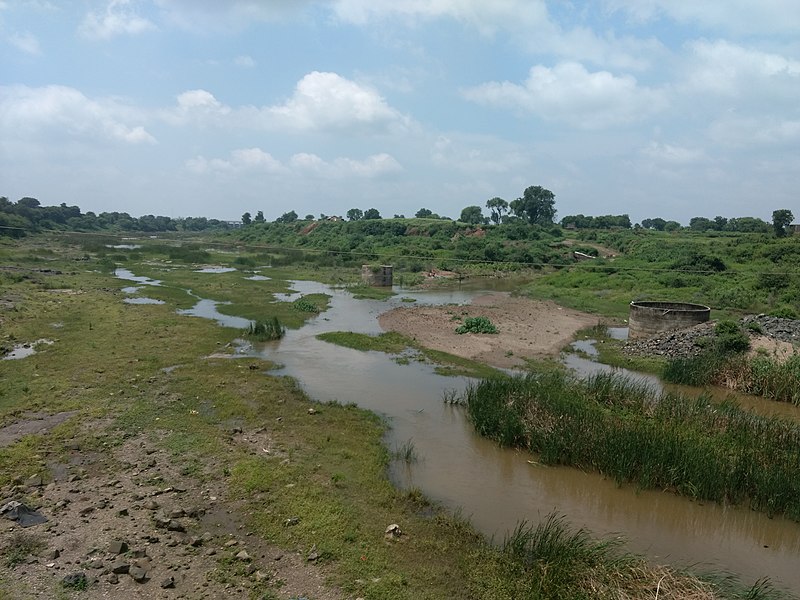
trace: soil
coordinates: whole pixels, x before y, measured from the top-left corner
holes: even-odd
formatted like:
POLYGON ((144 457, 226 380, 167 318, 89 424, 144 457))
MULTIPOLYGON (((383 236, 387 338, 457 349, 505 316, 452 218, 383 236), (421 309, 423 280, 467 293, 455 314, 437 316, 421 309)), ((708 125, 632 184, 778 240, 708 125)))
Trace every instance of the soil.
POLYGON ((423 346, 481 362, 500 368, 510 368, 523 365, 525 360, 554 356, 572 340, 577 331, 598 324, 598 317, 559 306, 552 302, 512 296, 507 293, 496 292, 475 297, 470 305, 400 307, 381 315, 378 321, 384 330, 397 332, 413 338, 423 346), (486 316, 498 329, 498 334, 457 334, 455 331, 465 317, 486 316))
MULTIPOLYGON (((25 528, 5 518, 0 533, 0 573, 6 581, 14 581, 13 589, 0 588, 0 597, 14 599, 70 597, 61 581, 71 575, 86 578, 86 589, 78 594, 85 599, 236 598, 260 597, 269 592, 277 598, 307 597, 322 600, 338 600, 346 596, 326 583, 326 568, 309 561, 307 549, 302 553, 282 550, 245 528, 246 508, 226 497, 225 484, 216 464, 207 465, 203 478, 210 484, 183 473, 173 457, 140 435, 101 450, 73 447, 67 460, 51 464, 48 471, 0 490, 1 506, 14 499, 49 519, 44 523, 25 528), (35 547, 34 552, 20 554, 16 565, 9 561, 15 550, 28 544, 35 547)), ((230 445, 244 445, 253 453, 264 452, 271 444, 265 431, 235 432, 229 436, 230 445)), ((108 436, 122 436, 121 432, 110 430, 108 436)), ((33 419, 38 424, 47 419, 33 419)))

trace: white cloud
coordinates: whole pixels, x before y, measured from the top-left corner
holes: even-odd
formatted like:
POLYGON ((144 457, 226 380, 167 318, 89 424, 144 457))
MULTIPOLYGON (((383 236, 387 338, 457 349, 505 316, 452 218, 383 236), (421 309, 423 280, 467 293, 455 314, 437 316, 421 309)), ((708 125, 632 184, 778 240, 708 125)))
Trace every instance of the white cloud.
POLYGON ((791 93, 795 99, 800 91, 800 61, 789 59, 781 55, 750 49, 722 40, 711 42, 704 40, 689 42, 688 47, 692 54, 689 68, 687 85, 696 90, 727 95, 735 95, 742 91, 758 91, 764 84, 772 86, 786 83, 793 88, 791 93))
POLYGON ((84 37, 94 40, 107 40, 118 35, 136 35, 156 29, 155 25, 150 21, 138 15, 130 8, 131 0, 111 0, 103 11, 91 11, 87 13, 79 28, 79 33, 84 37))
POLYGON ((239 55, 234 60, 234 64, 239 67, 246 68, 252 68, 256 66, 256 62, 251 56, 247 55, 239 55))
POLYGON ((544 0, 337 0, 333 4, 335 14, 340 20, 362 26, 374 21, 404 21, 412 25, 416 20, 452 19, 475 29, 483 36, 505 35, 511 37, 516 44, 535 54, 554 54, 565 59, 636 70, 648 68, 654 59, 665 53, 661 43, 654 39, 618 38, 610 33, 599 35, 587 27, 564 28, 553 19, 544 0))
POLYGON ((471 174, 480 173, 504 173, 515 172, 526 164, 526 159, 520 152, 504 150, 497 147, 496 143, 492 144, 492 140, 453 140, 450 136, 441 135, 435 141, 431 150, 431 161, 435 166, 452 169, 471 174), (482 150, 479 146, 483 146, 482 150))
POLYGON ((242 29, 259 22, 274 22, 300 14, 316 0, 154 0, 167 19, 183 28, 198 31, 242 29))
POLYGON ((705 151, 699 148, 692 148, 656 142, 651 142, 647 147, 642 150, 642 154, 656 163, 673 166, 691 165, 699 163, 708 159, 705 151))
POLYGON ((267 111, 284 127, 300 130, 339 129, 363 126, 378 126, 404 122, 403 118, 395 109, 391 108, 376 90, 347 79, 335 73, 315 71, 306 75, 298 83, 292 97, 282 105, 271 107, 267 111))
POLYGON ((155 139, 143 126, 128 123, 138 117, 137 111, 114 100, 105 99, 91 100, 74 88, 54 85, 37 88, 17 85, 8 87, 0 87, 0 125, 6 136, 27 139, 49 136, 57 137, 66 134, 69 138, 106 139, 134 144, 143 143, 155 143, 155 139))
POLYGON ((606 4, 613 10, 624 10, 636 21, 645 22, 664 17, 683 23, 693 23, 715 30, 721 30, 750 35, 761 33, 795 35, 800 28, 800 3, 794 0, 722 0, 606 0, 606 4))
POLYGON ((344 78, 335 73, 312 72, 303 77, 298 83, 292 96, 282 104, 260 107, 251 106, 231 107, 222 103, 212 93, 201 89, 184 92, 178 96, 176 108, 161 112, 167 121, 177 124, 190 122, 195 124, 310 132, 315 131, 357 131, 370 130, 383 131, 389 128, 406 128, 411 121, 386 103, 377 91, 369 87, 344 78))
POLYGON ((330 179, 361 178, 367 179, 402 170, 402 166, 391 155, 384 153, 372 155, 363 160, 341 157, 329 162, 312 153, 297 153, 291 156, 286 166, 268 153, 259 148, 235 149, 228 159, 210 159, 200 156, 186 161, 186 167, 196 173, 208 173, 237 174, 246 173, 291 174, 305 177, 312 176, 330 179))
POLYGON ((41 55, 41 48, 38 40, 35 36, 28 32, 23 32, 21 33, 12 33, 7 37, 8 42, 22 52, 33 55, 41 55))
POLYGON ((757 117, 746 117, 734 115, 727 115, 715 120, 708 128, 708 134, 713 141, 721 145, 742 148, 751 148, 755 145, 768 146, 776 146, 787 145, 794 148, 800 147, 800 120, 761 116, 757 117))
POLYGON ((533 66, 527 79, 522 85, 509 82, 491 82, 463 91, 467 99, 486 105, 532 113, 548 120, 560 120, 582 128, 600 128, 637 121, 666 108, 667 102, 662 91, 639 86, 635 78, 628 75, 616 76, 607 71, 589 72, 581 63, 565 62, 550 68, 541 65, 533 66))

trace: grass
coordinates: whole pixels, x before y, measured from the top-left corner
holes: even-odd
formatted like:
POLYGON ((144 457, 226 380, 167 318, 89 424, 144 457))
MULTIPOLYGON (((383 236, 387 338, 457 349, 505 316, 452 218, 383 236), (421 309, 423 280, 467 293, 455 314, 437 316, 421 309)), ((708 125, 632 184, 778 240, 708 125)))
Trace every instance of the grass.
POLYGON ((38 535, 22 531, 13 534, 7 546, 2 549, 3 560, 7 566, 12 568, 27 561, 29 558, 38 556, 45 548, 45 543, 38 535))
MULTIPOLYGON (((412 339, 395 332, 387 332, 376 336, 349 332, 328 332, 316 335, 319 340, 362 351, 377 351, 395 355, 399 355, 410 349, 418 353, 421 358, 435 365, 435 371, 441 375, 452 376, 461 376, 478 378, 494 376, 500 373, 497 369, 472 360, 441 351, 425 348, 412 339)), ((408 357, 401 357, 401 361, 408 357)))
MULTIPOLYGON (((640 590, 654 591, 663 574, 689 585, 701 585, 696 578, 658 566, 633 577, 629 568, 608 576, 609 586, 596 595, 592 586, 598 566, 555 559, 556 553, 533 563, 495 546, 477 534, 467 521, 435 506, 420 510, 426 499, 417 492, 395 490, 387 476, 390 454, 383 444, 387 425, 376 415, 347 404, 313 405, 293 379, 263 374, 271 366, 264 361, 262 369, 250 369, 253 360, 204 359, 231 341, 231 330, 204 319, 191 319, 175 314, 175 302, 154 306, 131 306, 120 303, 119 281, 95 268, 101 258, 71 245, 58 246, 46 265, 63 271, 59 276, 31 272, 31 278, 2 282, 4 298, 16 298, 16 309, 0 311, 4 335, 21 342, 50 336, 56 342, 23 361, 0 361, 0 425, 16 422, 26 411, 76 411, 76 416, 46 434, 28 436, 0 450, 0 485, 9 485, 13 478, 46 472, 50 461, 66 460, 68 443, 76 440, 84 451, 107 453, 129 436, 143 436, 187 465, 198 480, 225 489, 232 502, 241 502, 247 530, 292 552, 317 546, 331 584, 339 586, 347 596, 375 599, 513 599, 613 597, 646 597, 640 590), (231 440, 229 424, 234 421, 249 432, 267 426, 272 453, 255 453, 231 440), (384 537, 385 526, 397 522, 405 533, 400 542, 388 544, 384 537), (296 527, 284 527, 286 518, 300 517, 296 527), (52 289, 71 289, 81 293, 54 293, 52 289), (314 405, 318 411, 312 418, 307 410, 314 405), (163 368, 176 365, 181 367, 168 373, 163 368)), ((157 273, 173 286, 185 277, 199 285, 195 293, 218 300, 230 299, 240 290, 244 306, 255 306, 260 289, 244 284, 229 293, 222 289, 234 274, 190 274, 181 269, 157 273)), ((0 245, 0 258, 4 264, 30 265, 18 256, 53 245, 42 237, 0 245)), ((0 569, 0 590, 16 590, 13 576, 0 569)), ((129 264, 136 274, 154 275, 162 266, 129 264)), ((714 589, 714 598, 739 598, 745 595, 714 589)), ((300 324, 305 315, 284 302, 300 324)), ((291 273, 283 272, 287 279, 271 285, 287 288, 291 273)))
POLYGON ((412 439, 410 439, 397 446, 392 454, 393 459, 410 464, 416 463, 419 459, 419 455, 414 444, 412 439))
POLYGON ((391 287, 382 287, 370 286, 362 284, 356 284, 347 286, 348 291, 350 291, 355 299, 362 299, 385 300, 397 294, 395 294, 391 287))
POLYGON ((254 321, 244 332, 245 336, 261 341, 267 341, 279 339, 285 335, 285 330, 276 316, 267 319, 254 321))
POLYGON ((546 464, 562 464, 601 472, 621 483, 632 483, 640 487, 667 490, 701 500, 747 505, 770 515, 781 514, 800 521, 800 425, 775 418, 766 418, 747 411, 732 402, 714 404, 704 397, 696 399, 675 395, 657 397, 648 386, 619 376, 602 374, 581 381, 558 372, 538 376, 534 375, 488 379, 471 385, 464 394, 469 416, 480 434, 495 439, 504 445, 523 448, 540 454, 540 461, 546 464))

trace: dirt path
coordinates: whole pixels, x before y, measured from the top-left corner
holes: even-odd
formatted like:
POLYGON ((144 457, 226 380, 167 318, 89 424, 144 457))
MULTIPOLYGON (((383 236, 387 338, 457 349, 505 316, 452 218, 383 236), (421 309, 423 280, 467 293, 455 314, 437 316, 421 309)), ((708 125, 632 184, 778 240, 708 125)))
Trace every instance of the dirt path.
POLYGON ((599 317, 561 307, 552 302, 513 297, 507 293, 491 293, 477 297, 468 305, 401 307, 380 315, 379 322, 384 330, 397 332, 413 338, 426 347, 504 368, 523 365, 525 358, 540 358, 557 354, 563 346, 570 341, 578 330, 595 325, 599 317), (465 317, 487 316, 498 329, 499 334, 456 334, 455 329, 465 317))

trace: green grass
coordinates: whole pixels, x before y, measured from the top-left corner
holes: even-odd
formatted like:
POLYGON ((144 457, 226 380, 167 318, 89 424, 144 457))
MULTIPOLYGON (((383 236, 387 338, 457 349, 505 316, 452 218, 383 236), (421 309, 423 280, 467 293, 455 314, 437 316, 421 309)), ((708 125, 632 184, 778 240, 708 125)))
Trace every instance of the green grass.
POLYGON ((800 521, 800 425, 775 418, 762 417, 742 409, 732 401, 714 405, 708 399, 669 395, 657 400, 654 391, 647 386, 616 375, 597 375, 585 380, 577 380, 562 373, 550 373, 546 375, 487 379, 470 386, 463 397, 477 432, 508 446, 520 447, 539 454, 544 464, 561 464, 599 471, 622 483, 632 483, 640 487, 667 490, 697 499, 748 505, 767 514, 782 514, 800 521))
MULTIPOLYGON (((444 352, 423 347, 413 339, 394 332, 383 333, 376 336, 349 332, 328 332, 316 335, 319 340, 362 351, 377 351, 395 355, 399 355, 409 349, 414 350, 424 360, 436 365, 435 370, 439 374, 449 376, 462 376, 478 378, 494 376, 500 373, 497 369, 475 361, 444 352)), ((399 360, 408 360, 406 356, 399 360)))
MULTIPOLYGON (((441 598, 493 600, 590 597, 600 564, 563 560, 556 551, 536 561, 492 545, 461 518, 426 502, 417 489, 406 493, 395 489, 387 477, 390 454, 383 444, 387 426, 378 416, 348 404, 312 404, 293 379, 265 374, 271 365, 249 369, 254 360, 205 359, 230 342, 235 333, 208 320, 186 318, 175 314, 177 295, 165 305, 131 306, 123 304, 118 290, 123 284, 106 273, 95 271, 100 257, 93 253, 79 262, 87 250, 34 238, 0 246, 3 264, 29 265, 30 249, 55 248, 54 256, 45 265, 63 270, 63 275, 32 274, 28 279, 3 279, 3 298, 16 298, 16 309, 0 311, 4 336, 21 342, 48 336, 56 343, 21 361, 0 361, 0 425, 11 424, 27 411, 77 411, 75 416, 46 434, 28 436, 0 450, 0 486, 48 469, 48 463, 67 459, 67 444, 76 440, 84 451, 108 453, 130 436, 141 436, 171 453, 202 483, 225 489, 247 520, 245 529, 291 552, 306 551, 316 543, 327 577, 348 596, 375 599, 436 599, 441 598), (251 432, 265 427, 272 453, 257 452, 230 439, 231 422, 251 432), (405 534, 396 544, 383 538, 386 525, 398 522, 405 534), (286 518, 299 517, 297 526, 285 527, 286 518), (52 292, 60 287, 81 292, 72 294, 52 292)), ((197 285, 196 294, 218 300, 243 298, 243 305, 256 306, 260 288, 247 284, 225 291, 226 274, 187 274, 183 268, 168 272, 143 264, 132 269, 179 285, 185 278, 197 285)), ((641 566, 641 571, 614 570, 615 558, 601 559, 608 586, 600 597, 619 597, 619 590, 630 589, 635 598, 643 588, 652 593, 664 572, 687 585, 704 585, 673 570, 641 566)), ((15 589, 16 581, 5 575, 0 590, 15 589)), ((301 324, 305 315, 285 303, 301 324)), ((287 279, 274 285, 287 287, 291 272, 281 271, 287 279)), ((733 598, 745 595, 720 592, 716 597, 733 598)))

